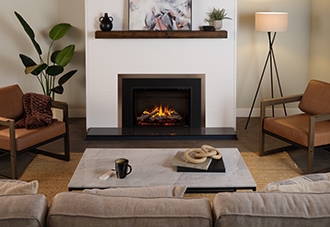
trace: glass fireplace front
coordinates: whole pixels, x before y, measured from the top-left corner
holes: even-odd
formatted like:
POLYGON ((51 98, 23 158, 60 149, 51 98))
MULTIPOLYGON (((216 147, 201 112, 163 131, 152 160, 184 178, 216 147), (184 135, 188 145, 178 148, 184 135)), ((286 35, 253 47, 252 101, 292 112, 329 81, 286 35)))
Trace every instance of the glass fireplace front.
POLYGON ((122 128, 143 127, 201 127, 202 122, 201 93, 201 79, 197 78, 123 78, 122 81, 121 95, 122 113, 122 128))

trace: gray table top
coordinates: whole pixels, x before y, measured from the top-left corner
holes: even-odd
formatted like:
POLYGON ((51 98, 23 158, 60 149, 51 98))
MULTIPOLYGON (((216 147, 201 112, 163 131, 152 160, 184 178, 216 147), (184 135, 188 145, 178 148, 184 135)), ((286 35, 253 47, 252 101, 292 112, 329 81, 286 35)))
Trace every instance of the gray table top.
POLYGON ((174 155, 179 151, 187 150, 183 148, 159 148, 147 149, 115 148, 87 148, 84 153, 68 185, 68 190, 78 190, 90 188, 117 188, 168 185, 185 185, 192 192, 214 192, 226 190, 232 190, 247 189, 256 190, 256 184, 238 149, 234 148, 217 148, 222 154, 226 172, 177 172, 175 167, 170 162, 174 155), (114 168, 114 160, 122 157, 129 159, 129 163, 132 167, 132 172, 123 179, 118 179, 114 174, 106 180, 99 179, 100 176, 112 168, 114 168))

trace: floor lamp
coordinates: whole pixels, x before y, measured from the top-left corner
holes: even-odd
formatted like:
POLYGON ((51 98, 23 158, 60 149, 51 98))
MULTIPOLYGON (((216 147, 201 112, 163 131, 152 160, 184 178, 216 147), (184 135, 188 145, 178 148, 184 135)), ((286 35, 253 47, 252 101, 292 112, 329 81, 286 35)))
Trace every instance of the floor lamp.
MULTIPOLYGON (((273 72, 273 67, 275 70, 276 76, 281 97, 283 97, 283 95, 279 76, 274 53, 273 46, 277 32, 283 32, 287 30, 288 26, 288 13, 284 12, 255 12, 255 30, 258 31, 267 32, 269 44, 269 48, 267 57, 262 72, 258 85, 253 101, 249 114, 246 124, 245 128, 246 130, 252 113, 252 111, 265 73, 265 72, 267 66, 269 63, 270 73, 271 93, 271 97, 274 98, 273 72)), ((286 109, 284 104, 283 104, 285 115, 287 115, 286 109)), ((272 114, 274 117, 274 106, 272 106, 272 114)))

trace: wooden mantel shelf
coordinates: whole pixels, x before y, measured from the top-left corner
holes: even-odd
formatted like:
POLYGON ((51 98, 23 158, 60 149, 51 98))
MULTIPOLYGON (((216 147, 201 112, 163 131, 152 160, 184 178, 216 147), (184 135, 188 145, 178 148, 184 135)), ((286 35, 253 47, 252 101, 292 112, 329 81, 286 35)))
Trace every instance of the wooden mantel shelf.
POLYGON ((95 38, 98 39, 166 39, 170 38, 175 39, 189 39, 193 38, 198 39, 202 39, 223 38, 227 38, 227 31, 223 30, 219 31, 96 31, 95 34, 95 38))

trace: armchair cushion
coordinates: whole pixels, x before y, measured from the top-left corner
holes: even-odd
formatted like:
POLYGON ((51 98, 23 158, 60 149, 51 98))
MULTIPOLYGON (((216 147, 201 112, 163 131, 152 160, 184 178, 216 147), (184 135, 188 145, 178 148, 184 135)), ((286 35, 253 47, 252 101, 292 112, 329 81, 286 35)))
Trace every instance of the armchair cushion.
MULTIPOLYGON (((24 149, 45 141, 54 137, 62 135, 66 133, 66 127, 65 122, 59 121, 55 121, 46 127, 41 127, 34 129, 28 130, 25 128, 17 129, 15 130, 16 134, 16 143, 17 151, 20 151, 24 149)), ((0 125, 0 147, 1 149, 10 150, 10 142, 9 131, 8 127, 1 127, 0 125)))
MULTIPOLYGON (((292 141, 299 144, 307 147, 309 126, 309 116, 305 114, 299 114, 295 115, 281 117, 271 118, 264 118, 264 129, 270 132, 292 141)), ((314 145, 317 146, 325 145, 330 143, 330 130, 329 132, 330 125, 330 121, 325 121, 321 122, 317 122, 315 125, 315 138, 314 145)))
POLYGON ((330 113, 330 84, 325 82, 315 80, 311 80, 308 85, 299 104, 299 108, 304 112, 310 115, 313 115, 325 113, 330 113))

